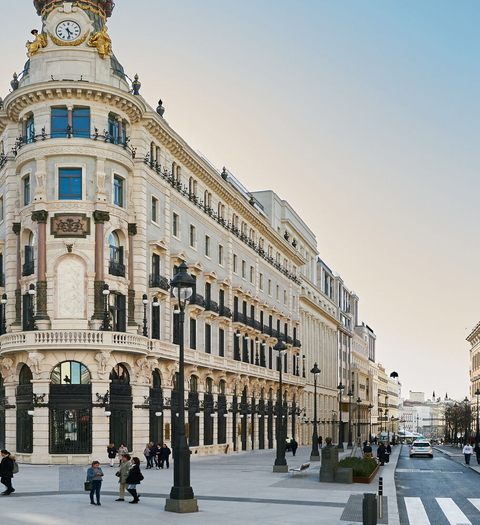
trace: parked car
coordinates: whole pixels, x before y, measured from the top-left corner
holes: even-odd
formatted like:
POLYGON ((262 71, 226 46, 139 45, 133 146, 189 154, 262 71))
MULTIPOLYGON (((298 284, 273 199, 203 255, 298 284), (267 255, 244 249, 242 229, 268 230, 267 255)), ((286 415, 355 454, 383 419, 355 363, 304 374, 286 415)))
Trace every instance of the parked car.
POLYGON ((424 439, 425 440, 416 440, 411 444, 410 449, 410 457, 419 456, 423 455, 428 457, 433 458, 433 449, 432 445, 429 441, 424 439))

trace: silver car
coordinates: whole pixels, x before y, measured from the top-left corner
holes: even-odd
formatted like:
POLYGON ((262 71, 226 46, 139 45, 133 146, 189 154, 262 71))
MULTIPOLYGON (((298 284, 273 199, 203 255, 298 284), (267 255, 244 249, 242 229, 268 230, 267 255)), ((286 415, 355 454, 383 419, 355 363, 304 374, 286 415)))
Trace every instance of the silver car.
POLYGON ((423 455, 428 457, 433 458, 433 448, 430 442, 426 440, 416 440, 411 444, 410 449, 410 457, 423 455))

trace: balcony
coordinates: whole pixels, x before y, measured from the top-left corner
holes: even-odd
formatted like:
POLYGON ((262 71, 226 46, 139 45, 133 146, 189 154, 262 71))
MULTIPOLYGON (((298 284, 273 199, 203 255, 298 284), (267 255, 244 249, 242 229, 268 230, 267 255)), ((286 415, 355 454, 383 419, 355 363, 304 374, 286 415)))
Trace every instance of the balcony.
POLYGON ((224 306, 220 306, 219 309, 219 313, 220 317, 232 318, 232 312, 229 308, 224 306))
POLYGON ((163 290, 168 291, 170 288, 170 284, 168 279, 167 278, 157 274, 151 274, 149 280, 149 284, 150 288, 159 288, 163 290))
POLYGON ((205 304, 205 309, 206 311, 210 311, 214 313, 219 314, 220 310, 219 306, 217 305, 219 304, 214 301, 210 300, 207 300, 205 304))
POLYGON ((34 274, 34 269, 35 269, 34 265, 34 261, 29 261, 23 264, 22 272, 22 276, 26 276, 34 274))
POLYGON ((238 312, 234 312, 234 314, 233 318, 234 322, 243 323, 241 324, 247 325, 247 317, 245 314, 238 312))
POLYGON ((114 261, 110 261, 109 266, 109 274, 112 275, 116 276, 125 277, 125 265, 114 261))

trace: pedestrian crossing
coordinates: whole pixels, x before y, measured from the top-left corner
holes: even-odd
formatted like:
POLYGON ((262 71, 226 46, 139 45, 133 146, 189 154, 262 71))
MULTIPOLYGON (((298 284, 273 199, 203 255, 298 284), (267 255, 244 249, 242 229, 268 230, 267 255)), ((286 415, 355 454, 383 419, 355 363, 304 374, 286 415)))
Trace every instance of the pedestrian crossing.
MULTIPOLYGON (((444 517, 450 525, 480 525, 480 498, 467 498, 462 504, 462 508, 451 498, 435 498, 435 501, 444 517), (466 512, 471 516, 470 520, 465 513, 466 512)), ((404 500, 408 518, 409 525, 436 525, 438 522, 438 509, 434 509, 436 514, 435 518, 429 517, 427 511, 421 498, 417 497, 405 497, 404 500)))

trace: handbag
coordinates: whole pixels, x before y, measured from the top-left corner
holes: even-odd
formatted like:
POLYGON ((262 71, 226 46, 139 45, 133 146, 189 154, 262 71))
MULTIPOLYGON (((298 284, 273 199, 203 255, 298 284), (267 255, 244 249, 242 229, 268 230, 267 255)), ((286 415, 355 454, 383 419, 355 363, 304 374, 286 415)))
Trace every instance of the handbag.
POLYGON ((87 491, 91 491, 93 489, 93 485, 92 481, 85 481, 84 484, 84 490, 87 491))

